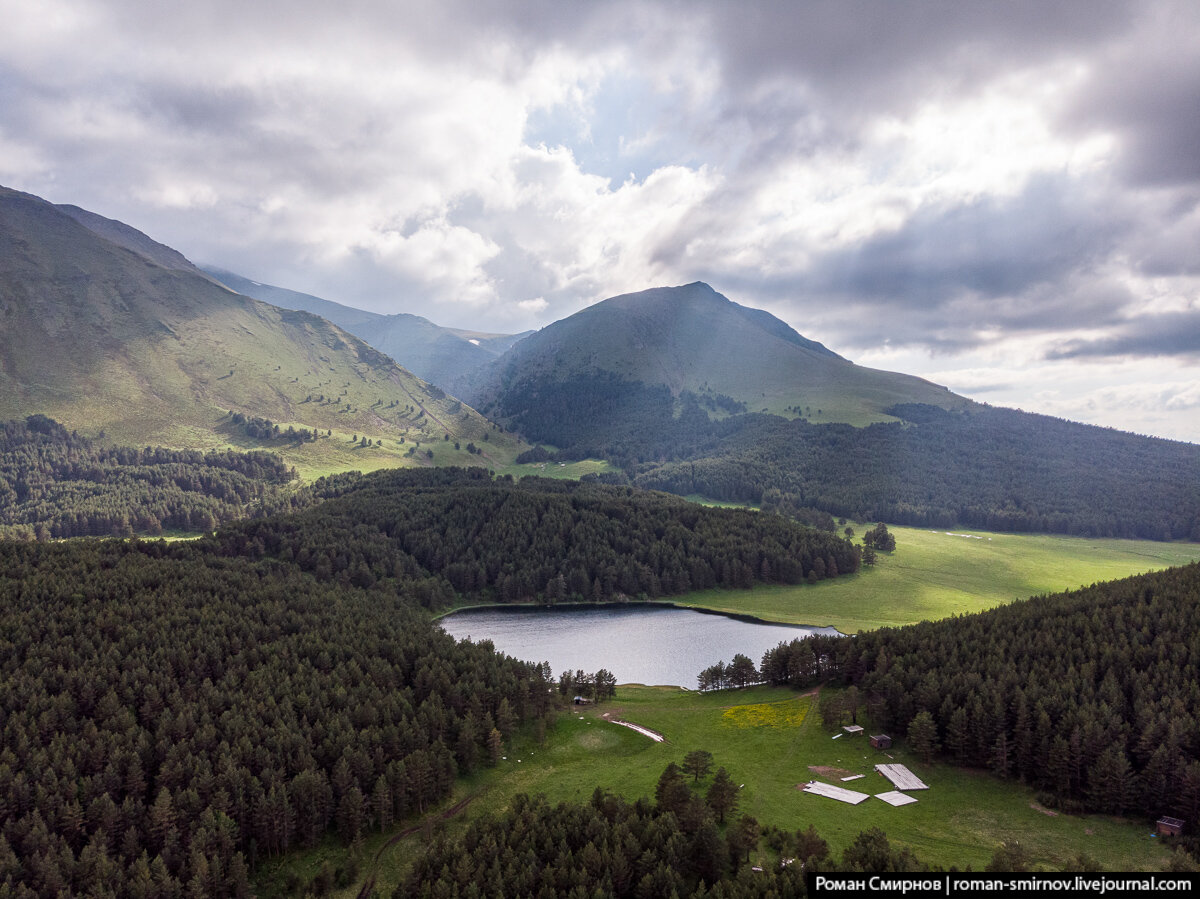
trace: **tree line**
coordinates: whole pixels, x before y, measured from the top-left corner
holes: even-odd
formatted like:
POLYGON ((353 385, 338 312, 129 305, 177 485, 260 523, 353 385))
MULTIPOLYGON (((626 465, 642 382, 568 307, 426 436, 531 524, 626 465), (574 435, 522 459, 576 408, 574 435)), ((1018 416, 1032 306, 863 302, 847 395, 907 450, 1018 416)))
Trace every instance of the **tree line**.
POLYGON ((1166 814, 1194 823, 1200 820, 1200 621, 1200 563, 1182 567, 1019 602, 969 616, 863 633, 852 639, 817 636, 781 645, 765 654, 759 672, 771 684, 807 685, 827 680, 849 684, 863 696, 873 722, 882 729, 906 735, 923 756, 938 754, 958 764, 987 768, 1037 787, 1046 803, 1060 808, 1155 817, 1166 814))
POLYGON ((209 531, 224 523, 251 515, 293 508, 301 502, 289 486, 296 474, 276 455, 263 452, 193 451, 158 448, 107 447, 70 431, 46 416, 36 415, 26 419, 0 423, 0 536, 18 539, 51 539, 86 536, 158 535, 164 530, 209 531))
POLYGON ((609 671, 564 673, 557 682, 548 667, 497 655, 490 643, 456 642, 433 624, 422 607, 457 598, 456 582, 476 596, 494 595, 501 573, 522 570, 541 572, 527 587, 570 595, 573 567, 546 568, 547 560, 573 560, 595 579, 622 592, 627 576, 639 591, 699 573, 756 580, 786 560, 855 553, 847 542, 773 517, 705 508, 639 491, 547 481, 513 483, 477 470, 431 470, 332 477, 311 490, 315 508, 227 526, 208 538, 171 545, 161 541, 0 542, 0 616, 8 649, 0 658, 0 891, 18 895, 245 896, 257 862, 337 833, 346 843, 426 809, 446 796, 456 776, 497 762, 509 737, 525 723, 544 733, 559 703, 579 693, 598 701, 612 696, 615 679, 609 671))

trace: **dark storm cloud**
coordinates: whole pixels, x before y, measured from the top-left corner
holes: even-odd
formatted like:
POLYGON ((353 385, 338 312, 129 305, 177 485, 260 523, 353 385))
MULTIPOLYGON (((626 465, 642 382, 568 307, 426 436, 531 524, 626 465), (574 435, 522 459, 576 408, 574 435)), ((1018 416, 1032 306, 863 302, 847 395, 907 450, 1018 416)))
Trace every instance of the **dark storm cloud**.
POLYGON ((806 271, 770 280, 769 292, 777 302, 826 310, 831 305, 858 313, 845 320, 853 345, 867 345, 883 336, 891 343, 924 343, 936 350, 949 351, 979 344, 981 332, 996 329, 1021 332, 1052 331, 1112 321, 1130 296, 1095 272, 1118 244, 1129 223, 1101 215, 1092 202, 1077 194, 1070 183, 1054 178, 1037 178, 1013 199, 983 198, 967 203, 918 210, 899 230, 871 237, 858 245, 818 257, 806 271))
POLYGON ((1126 32, 1134 13, 1145 4, 1128 0, 1068 0, 1049 4, 1038 0, 1013 0, 1003 3, 969 3, 923 0, 914 2, 819 0, 803 3, 777 1, 746 4, 713 3, 707 6, 715 23, 713 37, 728 78, 738 84, 780 78, 798 78, 853 108, 874 108, 903 101, 904 94, 934 96, 970 87, 997 73, 1073 53, 1126 32))
POLYGON ((1064 359, 1134 357, 1175 357, 1200 363, 1200 309, 1144 317, 1122 323, 1113 329, 1110 335, 1099 339, 1068 342, 1046 354, 1049 359, 1064 359))
POLYGON ((811 287, 822 293, 835 293, 902 306, 924 306, 943 303, 965 293, 990 298, 1018 295, 1036 284, 1054 280, 1095 263, 1109 253, 1125 226, 1099 214, 1060 180, 1046 177, 1033 179, 1021 194, 1011 199, 984 197, 968 203, 919 210, 897 231, 878 235, 846 251, 829 254, 815 264, 808 275, 811 287))
POLYGON ((1200 182, 1200 54, 1200 36, 1195 29, 1197 6, 1169 4, 1154 10, 1135 38, 1095 57, 1092 76, 1062 116, 1062 124, 1078 131, 1096 130, 1113 132, 1118 140, 1118 172, 1132 185, 1159 187, 1200 182))

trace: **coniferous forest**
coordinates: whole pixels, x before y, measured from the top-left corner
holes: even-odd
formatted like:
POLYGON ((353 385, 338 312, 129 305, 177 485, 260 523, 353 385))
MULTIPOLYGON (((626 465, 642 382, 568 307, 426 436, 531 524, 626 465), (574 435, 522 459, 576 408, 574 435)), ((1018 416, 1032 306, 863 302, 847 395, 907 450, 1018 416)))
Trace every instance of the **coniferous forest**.
POLYGON ((262 858, 311 844, 333 829, 346 841, 428 807, 446 795, 456 775, 492 761, 498 746, 524 722, 547 716, 557 693, 547 667, 499 656, 489 644, 457 643, 434 626, 422 606, 504 593, 516 570, 537 573, 511 590, 511 598, 568 597, 598 584, 604 596, 760 579, 774 571, 787 580, 806 576, 799 558, 838 558, 849 571, 858 555, 846 541, 770 516, 698 507, 667 496, 596 485, 496 481, 480 470, 426 470, 341 476, 318 485, 322 503, 304 512, 236 524, 209 538, 171 545, 160 541, 0 542, 0 618, 6 651, 0 661, 0 887, 19 895, 247 895, 250 872, 262 858), (471 545, 494 548, 472 556, 471 545))
POLYGON ((717 586, 748 587, 757 581, 795 584, 857 571, 862 551, 847 539, 798 525, 777 516, 736 509, 708 509, 666 494, 628 488, 539 478, 494 478, 482 469, 420 469, 340 476, 315 484, 313 493, 323 501, 302 513, 237 523, 204 543, 207 551, 231 556, 282 559, 321 579, 363 587, 388 583, 430 608, 442 607, 459 598, 475 601, 594 601, 665 596, 717 586))
MULTIPOLYGON (((504 741, 527 721, 551 721, 560 690, 547 666, 498 656, 489 644, 456 643, 433 625, 427 611, 463 601, 554 602, 664 596, 702 587, 804 582, 857 570, 862 552, 845 539, 774 515, 697 506, 670 495, 596 483, 494 477, 481 469, 422 469, 333 476, 278 502, 307 508, 237 522, 196 541, 0 541, 0 617, 8 650, 0 661, 0 885, 17 895, 246 895, 257 863, 335 833, 346 842, 426 809, 446 796, 456 776, 493 762, 504 741)), ((844 638, 817 637, 782 645, 764 656, 760 678, 774 684, 849 683, 866 696, 874 722, 907 737, 915 750, 1029 782, 1058 808, 1195 819, 1200 813, 1199 565, 1001 607, 970 617, 844 638)), ((590 887, 602 895, 753 896, 792 889, 797 870, 749 880, 738 847, 758 839, 757 823, 736 818, 723 831, 711 818, 725 812, 669 784, 652 805, 598 794, 588 806, 519 803, 495 832, 477 824, 461 843, 438 844, 414 871, 411 887, 448 895, 482 895, 495 877, 519 892, 532 870, 568 893, 597 857, 605 872, 590 887), (533 844, 505 842, 506 833, 525 833, 533 844)), ((36 417, 6 427, 6 483, 42 500, 25 507, 23 524, 48 533, 60 492, 105 464, 110 484, 125 485, 122 474, 173 490, 159 475, 211 466, 255 485, 229 495, 229 510, 290 476, 270 455, 174 458, 151 450, 101 450, 36 417)), ((782 845, 815 847, 811 858, 823 867, 920 866, 914 858, 891 852, 882 834, 865 834, 840 862, 819 854, 816 834, 773 835, 782 845)), ((794 515, 799 507, 781 495, 772 501, 794 515)), ((220 477, 200 485, 219 495, 220 477)))
POLYGON ((837 859, 831 856, 826 842, 811 828, 793 833, 763 829, 751 815, 738 815, 721 833, 712 797, 691 791, 673 762, 660 777, 654 802, 644 797, 633 803, 597 788, 589 803, 561 803, 552 807, 541 797, 517 796, 511 809, 497 820, 476 821, 459 840, 438 839, 417 862, 393 895, 394 899, 529 896, 541 899, 564 897, 611 899, 676 896, 694 899, 752 899, 806 895, 804 871, 926 871, 930 869, 906 850, 893 849, 882 832, 874 828, 861 834, 837 859), (763 837, 790 863, 755 870, 745 861, 749 851, 763 837))
POLYGON ((964 765, 983 767, 1036 786, 1046 802, 1065 809, 1156 817, 1165 814, 1196 822, 1200 813, 1200 565, 1196 564, 1046 596, 955 619, 863 633, 852 640, 818 637, 782 645, 764 655, 760 674, 770 683, 804 685, 828 678, 854 685, 866 696, 873 723, 886 730, 907 734, 914 749, 964 765))
POLYGON ((24 420, 0 423, 0 536, 19 539, 50 539, 85 536, 155 535, 165 530, 210 531, 221 524, 252 515, 292 508, 294 492, 283 489, 296 475, 278 456, 267 452, 191 451, 151 448, 109 447, 70 432, 52 419, 36 414, 24 420))
POLYGON ((788 496, 791 503, 843 517, 929 527, 972 527, 1022 532, 1050 532, 1084 536, 1200 540, 1200 449, 1195 445, 1141 436, 1007 409, 978 406, 962 413, 908 403, 886 410, 902 421, 857 427, 750 413, 712 420, 697 395, 686 393, 675 399, 666 387, 629 382, 603 373, 560 381, 544 379, 510 387, 494 410, 529 439, 561 446, 558 458, 605 458, 622 467, 630 482, 651 489, 732 501, 759 502, 769 490, 788 496))

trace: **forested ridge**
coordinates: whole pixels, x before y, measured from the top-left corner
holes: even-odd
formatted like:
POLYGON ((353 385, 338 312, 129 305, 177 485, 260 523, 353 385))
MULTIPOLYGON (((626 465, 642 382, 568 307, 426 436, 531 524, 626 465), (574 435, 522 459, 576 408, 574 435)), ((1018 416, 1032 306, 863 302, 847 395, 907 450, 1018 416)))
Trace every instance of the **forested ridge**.
POLYGON ((332 828, 345 840, 427 808, 446 795, 455 776, 497 759, 506 739, 523 722, 547 718, 556 695, 549 668, 497 655, 489 644, 457 643, 434 625, 421 606, 493 594, 507 571, 533 571, 532 594, 579 580, 582 564, 602 589, 683 583, 702 571, 716 584, 759 578, 776 566, 787 577, 804 575, 800 557, 858 559, 849 542, 767 515, 699 507, 665 495, 567 482, 494 480, 483 471, 433 469, 337 476, 313 489, 322 503, 303 512, 238 523, 197 541, 0 542, 0 806, 0 889, 19 895, 243 896, 257 860, 313 843, 332 828))
POLYGON ((1054 532, 1093 537, 1200 540, 1200 446, 1146 437, 1006 409, 984 408, 960 413, 912 405, 890 409, 906 421, 858 428, 760 416, 739 426, 738 418, 712 424, 727 435, 718 452, 706 457, 639 468, 636 483, 645 487, 734 499, 753 498, 772 486, 832 515, 918 526, 947 527, 963 526, 1012 531, 1054 532))
POLYGON ((108 447, 70 431, 46 416, 36 415, 26 419, 0 423, 0 537, 31 539, 103 536, 157 535, 164 530, 209 531, 224 523, 248 516, 292 507, 294 491, 283 489, 296 475, 277 455, 261 452, 172 450, 161 448, 108 447))
POLYGON ((967 526, 998 530, 1065 533, 1084 536, 1200 540, 1200 447, 1006 409, 978 406, 957 413, 927 405, 907 404, 887 410, 903 421, 854 427, 749 412, 711 421, 697 396, 685 392, 675 399, 666 387, 633 383, 604 372, 557 383, 548 378, 519 382, 501 396, 493 409, 528 439, 558 446, 560 459, 606 458, 621 466, 633 484, 683 495, 698 494, 721 500, 758 502, 768 489, 790 495, 796 504, 847 517, 918 526, 967 526))
POLYGON ((206 550, 226 555, 279 558, 321 578, 363 587, 386 583, 433 609, 461 600, 508 602, 604 601, 618 598, 659 597, 717 586, 750 587, 756 581, 794 584, 854 572, 859 566, 861 550, 841 537, 796 525, 778 516, 742 510, 705 508, 669 495, 630 488, 539 478, 494 478, 482 469, 414 469, 377 472, 366 476, 339 476, 313 486, 321 503, 301 513, 237 523, 204 543, 206 550))
POLYGON ((937 750, 954 763, 989 768, 1003 776, 1018 778, 1042 790, 1045 800, 1060 807, 1153 817, 1168 814, 1193 823, 1200 819, 1200 569, 1200 563, 1044 597, 954 619, 862 633, 852 640, 818 637, 781 645, 764 656, 760 674, 771 683, 809 684, 826 678, 853 684, 867 697, 873 723, 884 730, 907 732, 913 748, 930 756, 937 750))

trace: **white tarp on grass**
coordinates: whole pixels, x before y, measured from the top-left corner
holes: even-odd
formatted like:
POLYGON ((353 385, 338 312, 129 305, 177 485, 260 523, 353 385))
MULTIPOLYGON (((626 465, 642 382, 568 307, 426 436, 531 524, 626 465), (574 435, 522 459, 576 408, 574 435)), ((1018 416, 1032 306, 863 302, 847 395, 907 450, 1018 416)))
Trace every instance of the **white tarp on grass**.
POLYGON ((919 800, 900 792, 896 791, 891 791, 880 794, 876 794, 875 798, 880 799, 893 806, 900 806, 915 803, 919 800))
POLYGON ((910 790, 929 789, 928 785, 923 782, 905 766, 901 764, 880 764, 875 766, 875 770, 886 778, 899 790, 910 790))
POLYGON ((869 794, 862 793, 815 781, 810 781, 803 787, 802 791, 856 805, 869 798, 869 794))

